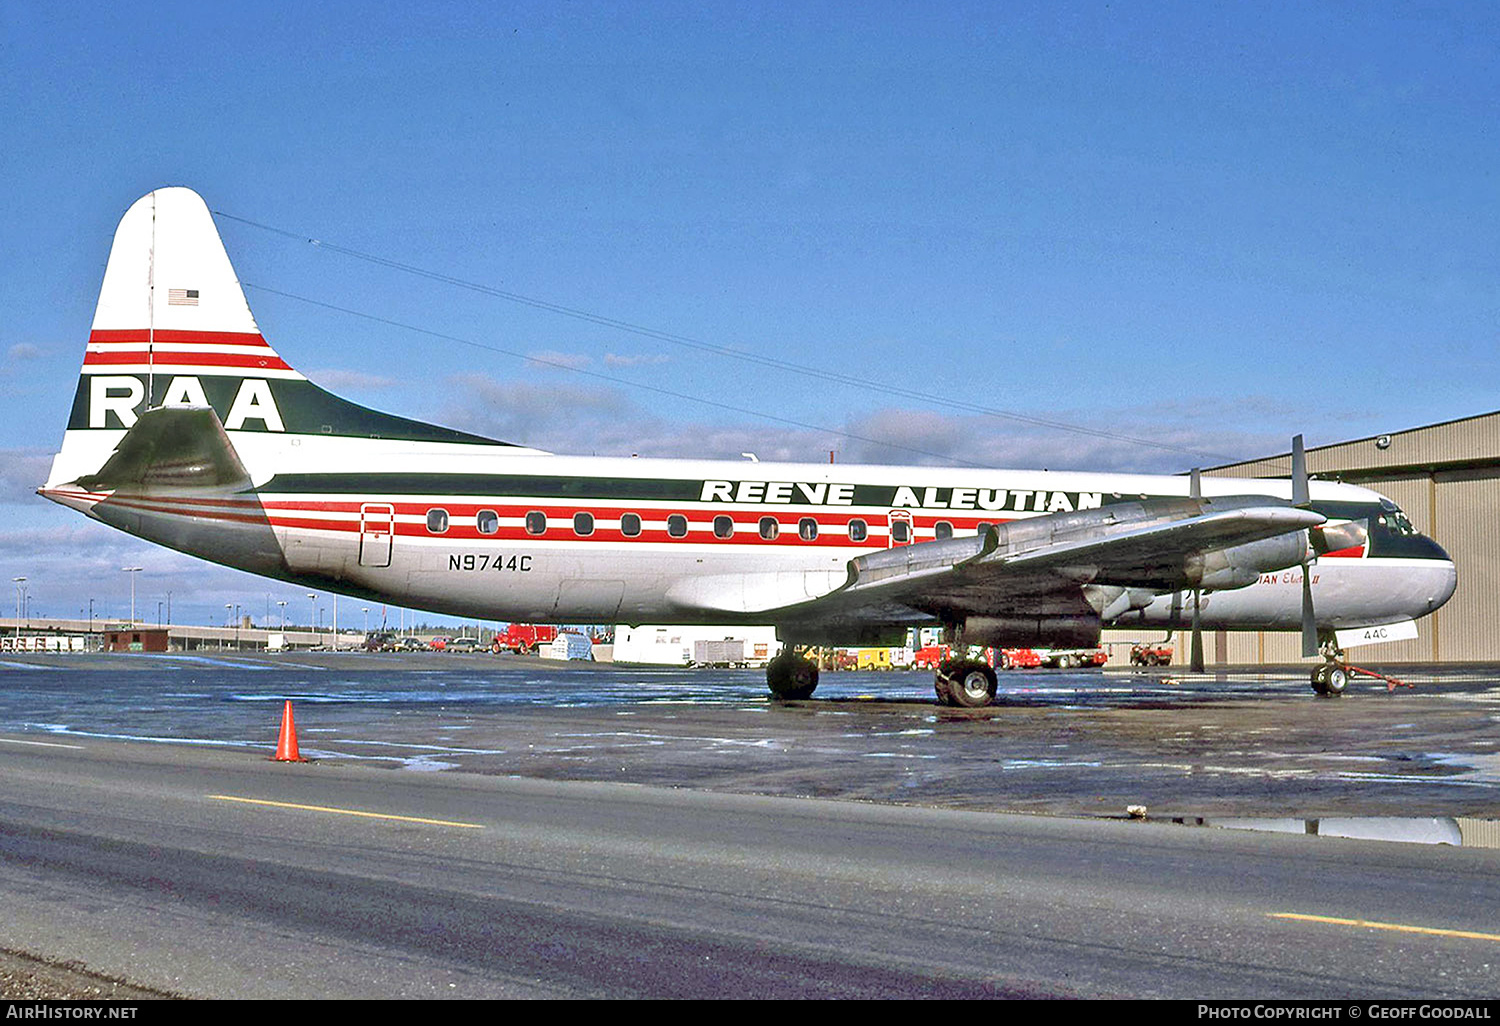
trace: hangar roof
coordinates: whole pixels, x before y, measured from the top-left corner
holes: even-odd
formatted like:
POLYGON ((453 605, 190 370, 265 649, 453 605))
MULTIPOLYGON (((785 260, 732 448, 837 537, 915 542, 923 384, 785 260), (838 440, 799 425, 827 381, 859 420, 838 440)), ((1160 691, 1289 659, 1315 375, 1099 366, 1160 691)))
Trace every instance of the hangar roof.
MULTIPOLYGON (((1307 449, 1308 473, 1354 482, 1387 478, 1404 474, 1500 467, 1500 411, 1307 449)), ((1203 473, 1215 476, 1290 477, 1290 451, 1280 455, 1204 469, 1203 473)))

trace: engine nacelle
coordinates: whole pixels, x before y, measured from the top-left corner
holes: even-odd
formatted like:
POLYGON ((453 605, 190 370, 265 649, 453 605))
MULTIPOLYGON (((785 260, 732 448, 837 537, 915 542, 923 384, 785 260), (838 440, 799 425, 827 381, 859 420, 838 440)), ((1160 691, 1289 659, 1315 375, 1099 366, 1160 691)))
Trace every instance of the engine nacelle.
POLYGON ((1311 555, 1307 531, 1297 531, 1242 545, 1207 552, 1189 559, 1185 567, 1187 577, 1198 587, 1213 590, 1237 589, 1255 583, 1263 573, 1282 570, 1303 563, 1311 555))
POLYGON ((1007 648, 1093 648, 1099 643, 1101 624, 1098 617, 1055 615, 1036 616, 969 616, 963 624, 963 639, 965 644, 1007 648))

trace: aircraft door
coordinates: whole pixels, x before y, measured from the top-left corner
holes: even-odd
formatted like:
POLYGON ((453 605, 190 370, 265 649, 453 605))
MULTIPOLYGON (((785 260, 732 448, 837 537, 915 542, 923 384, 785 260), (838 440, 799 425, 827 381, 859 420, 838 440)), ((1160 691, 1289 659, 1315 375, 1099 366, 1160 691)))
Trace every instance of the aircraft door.
POLYGON ((392 541, 394 533, 394 509, 392 505, 383 503, 367 503, 360 506, 360 536, 359 565, 367 567, 389 567, 391 563, 392 541))
POLYGON ((893 548, 911 544, 914 539, 913 517, 909 510, 901 509, 894 509, 888 513, 888 547, 893 548))

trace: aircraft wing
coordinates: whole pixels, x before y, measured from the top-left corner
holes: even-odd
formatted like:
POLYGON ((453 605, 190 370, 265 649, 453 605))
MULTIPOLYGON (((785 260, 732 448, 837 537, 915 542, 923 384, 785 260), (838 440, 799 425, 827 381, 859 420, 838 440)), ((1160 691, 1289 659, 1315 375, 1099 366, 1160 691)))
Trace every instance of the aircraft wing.
POLYGON ((918 544, 859 557, 851 561, 849 581, 834 595, 840 603, 901 601, 920 609, 956 610, 982 614, 1001 612, 1011 599, 1025 597, 1027 610, 1036 610, 1035 597, 1051 593, 1065 606, 1083 584, 1099 584, 1164 591, 1194 586, 1193 566, 1205 553, 1250 544, 1323 524, 1323 515, 1281 504, 1208 511, 1179 518, 1151 521, 1078 523, 1078 515, 1064 515, 1064 524, 1050 525, 1051 516, 1001 526, 982 537, 918 544))
POLYGON ((1073 616, 1100 618, 1102 585, 1117 594, 1126 588, 1156 594, 1200 586, 1213 553, 1279 538, 1272 549, 1255 555, 1282 568, 1300 563, 1307 543, 1298 533, 1326 522, 1323 515, 1261 495, 1212 499, 1155 499, 1119 503, 1096 510, 1054 514, 1001 524, 978 536, 923 542, 859 556, 848 562, 841 582, 832 573, 741 575, 732 580, 699 579, 677 598, 696 606, 741 614, 763 613, 797 633, 817 634, 823 628, 928 622, 935 618, 1073 616))

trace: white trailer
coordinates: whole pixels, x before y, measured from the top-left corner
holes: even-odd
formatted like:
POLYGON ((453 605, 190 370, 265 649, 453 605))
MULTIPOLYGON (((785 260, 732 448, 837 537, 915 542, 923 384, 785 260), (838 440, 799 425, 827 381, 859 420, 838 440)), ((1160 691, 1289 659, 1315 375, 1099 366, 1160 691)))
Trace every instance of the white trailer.
POLYGON ((697 658, 699 642, 731 643, 722 647, 708 646, 704 651, 728 651, 736 641, 742 644, 742 656, 734 662, 753 667, 763 666, 781 652, 781 643, 776 640, 774 627, 649 625, 635 626, 616 625, 613 657, 615 662, 675 666, 688 666, 701 661, 697 658))

